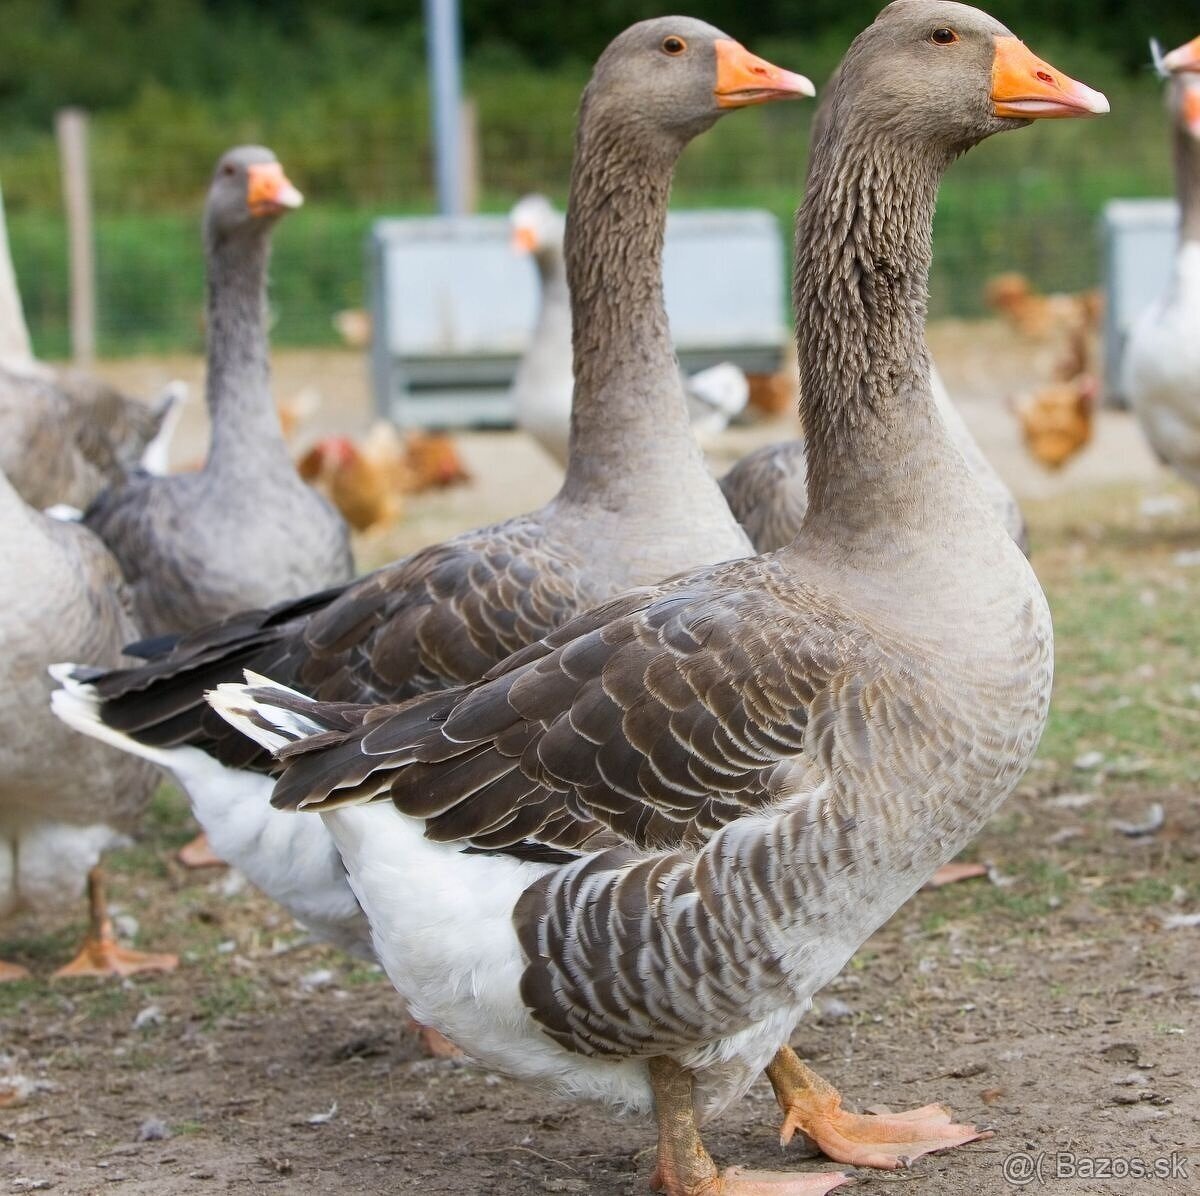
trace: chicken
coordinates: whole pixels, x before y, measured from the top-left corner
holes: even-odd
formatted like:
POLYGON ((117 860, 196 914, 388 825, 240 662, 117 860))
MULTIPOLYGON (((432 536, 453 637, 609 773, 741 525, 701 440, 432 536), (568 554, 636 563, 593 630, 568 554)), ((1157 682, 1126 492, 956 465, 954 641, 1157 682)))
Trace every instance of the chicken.
POLYGON ((302 477, 324 493, 357 532, 392 524, 403 513, 404 496, 430 489, 443 488, 469 479, 452 439, 445 434, 414 431, 403 437, 392 424, 380 420, 357 445, 346 436, 331 436, 318 441, 300 460, 297 467, 302 477))
POLYGON ((1014 403, 1014 411, 1020 423, 1027 448, 1040 463, 1051 469, 1058 469, 1090 442, 1092 437, 1098 385, 1095 375, 1082 373, 1070 380, 1051 382, 1020 398, 1014 403))
POLYGON ((1011 272, 996 276, 989 281, 985 289, 985 301, 1025 337, 1037 341, 1047 341, 1081 327, 1092 333, 1098 328, 1103 310, 1103 299, 1099 292, 1091 291, 1074 294, 1059 294, 1043 295, 1036 291, 1023 274, 1011 272))
POLYGON ((415 479, 412 492, 444 488, 471 481, 471 475, 467 471, 452 437, 445 433, 418 431, 413 431, 408 434, 405 446, 408 466, 415 479))

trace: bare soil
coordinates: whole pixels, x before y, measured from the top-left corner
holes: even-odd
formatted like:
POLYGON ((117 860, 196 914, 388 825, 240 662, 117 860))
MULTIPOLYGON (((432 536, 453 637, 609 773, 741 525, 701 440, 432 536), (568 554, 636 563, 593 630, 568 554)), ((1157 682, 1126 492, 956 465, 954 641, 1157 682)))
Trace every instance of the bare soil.
MULTIPOLYGON (((971 857, 994 865, 993 876, 921 894, 861 950, 797 1032, 796 1049, 844 1092, 849 1106, 904 1108, 944 1100, 959 1118, 991 1126, 996 1136, 893 1174, 860 1173, 861 1189, 950 1196, 1014 1192, 1004 1161, 1025 1154, 1042 1168, 1025 1190, 1057 1194, 1200 1192, 1200 928, 1179 923, 1200 906, 1200 804, 1192 761, 1100 770, 1072 758, 1102 733, 1088 712, 1106 663, 1103 635, 1121 636, 1118 622, 1074 631, 1095 587, 1120 585, 1194 606, 1200 570, 1174 565, 1172 554, 1200 546, 1200 505, 1185 494, 1177 525, 1157 540, 1137 514, 1140 497, 1165 487, 1125 416, 1105 416, 1096 445, 1065 475, 1041 476, 1021 458, 1007 414, 987 394, 987 353, 996 364, 991 393, 1023 384, 1000 376, 1005 358, 984 332, 944 329, 949 380, 992 455, 1027 498, 1039 570, 1068 615, 1060 698, 1084 721, 1059 728, 1027 781, 972 848, 971 857), (1177 1157, 1175 1176, 1156 1180, 1067 1178, 1060 1153, 1080 1170, 1177 1157), (1166 810, 1162 829, 1133 838, 1112 828, 1111 820, 1144 821, 1156 802, 1166 810)), ((501 1194, 575 1192, 614 1196, 648 1191, 653 1127, 559 1100, 464 1065, 422 1059, 398 1000, 381 973, 309 943, 279 911, 227 872, 184 873, 170 854, 193 833, 179 797, 164 789, 138 846, 111 858, 112 895, 143 948, 182 952, 177 973, 116 983, 46 979, 70 954, 83 925, 28 918, 1 927, 0 956, 27 965, 36 978, 0 986, 0 1084, 24 1076, 24 1096, 0 1112, 0 1192, 195 1194, 219 1192, 501 1194)), ((396 532, 361 545, 365 562, 527 506, 554 489, 554 471, 516 436, 465 438, 476 486, 418 502, 396 532)), ((764 1169, 832 1167, 777 1146, 778 1113, 764 1081, 705 1132, 716 1160, 764 1169)), ((321 418, 352 427, 368 420, 360 360, 337 355, 279 355, 280 393, 316 375, 330 392, 321 418)), ((1149 662, 1176 661, 1170 709, 1191 746, 1200 712, 1200 670, 1177 629, 1159 627, 1144 645, 1149 662)), ((1128 701, 1167 681, 1133 671, 1117 679, 1128 701)), ((120 368, 152 383, 170 367, 144 363, 120 368)), ((727 452, 736 454, 757 431, 732 437, 727 452)))

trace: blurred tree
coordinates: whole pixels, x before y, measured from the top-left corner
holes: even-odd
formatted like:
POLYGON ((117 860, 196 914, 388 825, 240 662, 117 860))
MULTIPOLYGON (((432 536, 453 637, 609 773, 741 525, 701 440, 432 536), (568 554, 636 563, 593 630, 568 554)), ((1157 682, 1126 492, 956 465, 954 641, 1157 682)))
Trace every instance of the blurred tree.
MULTIPOLYGON (((421 45, 422 0, 140 0, 0 0, 0 26, 6 33, 0 64, 0 111, 11 134, 14 125, 46 124, 53 109, 68 101, 99 109, 131 103, 148 82, 187 95, 223 97, 232 89, 283 100, 342 75, 353 78, 367 62, 393 61, 397 44, 417 67, 421 45)), ((589 4, 565 4, 560 0, 462 0, 468 54, 506 55, 540 66, 589 61, 617 30, 637 19, 684 9, 745 39, 849 36, 878 13, 880 0, 761 0, 751 7, 740 0, 594 0, 589 4)), ((1116 59, 1126 71, 1146 66, 1149 34, 1174 44, 1196 34, 1200 13, 1174 0, 992 0, 991 10, 1030 40, 1055 35, 1090 43, 1116 59)))

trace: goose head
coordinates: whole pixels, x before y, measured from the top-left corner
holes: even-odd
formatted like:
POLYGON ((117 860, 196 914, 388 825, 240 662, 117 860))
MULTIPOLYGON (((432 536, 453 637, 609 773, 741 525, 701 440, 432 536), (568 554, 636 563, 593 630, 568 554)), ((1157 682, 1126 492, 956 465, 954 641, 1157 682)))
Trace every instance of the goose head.
POLYGON ((564 234, 564 216, 554 208, 549 199, 540 194, 530 194, 519 200, 511 210, 509 218, 514 251, 536 255, 561 253, 564 234))
POLYGON ((1164 70, 1175 75, 1200 73, 1200 36, 1166 54, 1161 61, 1161 65, 1164 70))
POLYGON ((808 78, 782 69, 754 55, 719 29, 691 17, 660 17, 634 24, 611 42, 597 62, 583 101, 598 115, 609 113, 625 135, 665 141, 664 150, 675 150, 710 127, 723 113, 746 106, 815 95, 815 88, 808 78))
POLYGON ((1177 127, 1192 139, 1200 140, 1200 36, 1161 58, 1161 67, 1172 77, 1172 84, 1168 90, 1168 104, 1177 127))
POLYGON ((304 198, 286 176, 276 156, 268 149, 258 146, 240 146, 226 152, 218 161, 209 190, 205 212, 205 227, 210 240, 219 240, 246 232, 265 231, 281 215, 302 205, 304 198))
POLYGON ((839 69, 847 84, 839 89, 843 113, 830 113, 835 122, 845 121, 866 128, 882 129, 897 139, 939 146, 953 158, 992 134, 1021 127, 1036 119, 1090 116, 1110 111, 1104 95, 1074 80, 1034 55, 1007 27, 981 10, 949 0, 893 0, 855 41, 839 69))

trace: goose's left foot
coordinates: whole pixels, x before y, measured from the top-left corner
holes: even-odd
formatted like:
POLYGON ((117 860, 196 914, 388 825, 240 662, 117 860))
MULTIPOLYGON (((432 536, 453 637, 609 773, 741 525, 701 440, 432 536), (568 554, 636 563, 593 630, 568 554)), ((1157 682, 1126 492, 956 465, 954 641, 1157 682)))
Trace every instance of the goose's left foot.
POLYGON ((20 980, 29 978, 30 974, 27 969, 19 965, 13 964, 0 960, 0 983, 11 981, 20 980))
POLYGON ((416 1033, 427 1056, 436 1059, 460 1059, 464 1057, 463 1052, 441 1032, 432 1027, 422 1025, 410 1018, 408 1023, 409 1029, 416 1033))
POLYGON ((781 1145, 786 1146, 799 1129, 828 1157, 840 1163, 890 1170, 905 1167, 921 1156, 992 1136, 990 1131, 953 1123, 950 1111, 942 1105, 931 1105, 897 1114, 876 1116, 851 1114, 841 1109, 842 1094, 802 1063, 789 1047, 782 1048, 766 1071, 785 1116, 780 1135, 781 1145))
POLYGON ((206 834, 201 833, 178 850, 177 858, 182 865, 189 869, 198 869, 210 867, 225 867, 227 863, 213 852, 206 834))
POLYGON ((125 976, 145 971, 168 971, 177 967, 178 957, 168 954, 148 954, 121 947, 116 940, 111 920, 108 914, 101 869, 96 865, 89 874, 88 885, 91 925, 83 946, 74 960, 54 973, 54 978, 93 976, 125 976))
POLYGON ((652 1189, 670 1196, 822 1196, 850 1180, 840 1172, 790 1173, 747 1171, 734 1166, 721 1174, 703 1144, 695 1121, 692 1074, 673 1061, 655 1057, 649 1064, 659 1135, 657 1168, 651 1181, 652 1189))

